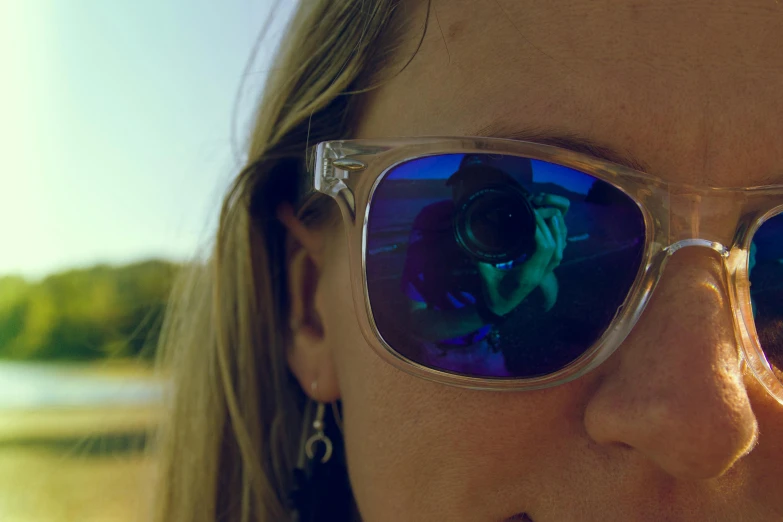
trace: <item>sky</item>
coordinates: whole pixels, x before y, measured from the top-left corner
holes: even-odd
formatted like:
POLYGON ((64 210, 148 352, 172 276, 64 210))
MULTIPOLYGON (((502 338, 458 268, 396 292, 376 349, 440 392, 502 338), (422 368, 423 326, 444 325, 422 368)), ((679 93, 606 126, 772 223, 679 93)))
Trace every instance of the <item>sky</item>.
MULTIPOLYGON (((402 179, 447 179, 457 171, 464 156, 463 154, 447 154, 449 155, 424 157, 397 167, 390 177, 402 179)), ((595 178, 563 166, 533 159, 531 166, 533 175, 532 182, 537 183, 555 183, 572 192, 586 194, 595 182, 595 178)), ((499 168, 506 169, 507 173, 518 176, 519 172, 517 160, 505 157, 499 168)))
POLYGON ((0 2, 0 63, 3 69, 0 100, 0 275, 19 274, 32 279, 57 271, 103 263, 120 264, 153 257, 183 260, 192 258, 209 240, 216 226, 221 196, 242 162, 231 150, 232 126, 242 143, 273 52, 297 1, 281 0, 239 97, 240 83, 253 46, 269 17, 275 0, 32 0, 0 2), (232 121, 232 107, 239 98, 238 121, 232 121))

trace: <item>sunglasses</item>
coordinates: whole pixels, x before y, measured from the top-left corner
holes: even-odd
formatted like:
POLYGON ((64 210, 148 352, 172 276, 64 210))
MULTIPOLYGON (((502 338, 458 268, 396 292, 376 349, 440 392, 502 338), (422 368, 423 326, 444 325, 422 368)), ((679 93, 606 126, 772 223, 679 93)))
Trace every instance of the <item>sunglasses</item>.
POLYGON ((590 155, 536 143, 490 138, 415 138, 409 139, 328 141, 311 149, 310 174, 303 189, 300 213, 315 194, 323 193, 337 200, 347 229, 354 302, 363 334, 377 353, 395 367, 428 380, 476 389, 505 390, 541 389, 574 380, 603 363, 626 338, 648 303, 670 255, 684 247, 703 247, 721 260, 723 281, 729 298, 741 359, 769 393, 783 404, 783 186, 728 189, 668 183, 647 174, 590 155))

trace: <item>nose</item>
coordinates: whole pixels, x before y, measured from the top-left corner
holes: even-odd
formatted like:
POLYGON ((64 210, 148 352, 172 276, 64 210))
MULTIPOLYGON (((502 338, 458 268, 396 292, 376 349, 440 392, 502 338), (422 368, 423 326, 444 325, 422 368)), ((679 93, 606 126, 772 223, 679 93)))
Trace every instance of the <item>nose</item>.
POLYGON ((603 378, 586 406, 584 422, 589 436, 599 444, 623 447, 639 453, 671 476, 684 479, 706 479, 722 475, 752 448, 757 436, 757 424, 744 383, 743 374, 727 293, 723 283, 721 259, 706 248, 685 248, 672 256, 647 308, 629 337, 607 363, 603 378))

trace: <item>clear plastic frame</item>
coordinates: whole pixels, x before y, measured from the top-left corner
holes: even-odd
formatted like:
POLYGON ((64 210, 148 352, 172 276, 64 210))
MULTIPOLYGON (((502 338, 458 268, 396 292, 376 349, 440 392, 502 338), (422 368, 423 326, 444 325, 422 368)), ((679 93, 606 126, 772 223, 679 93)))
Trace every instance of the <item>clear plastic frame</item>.
POLYGON ((499 390, 530 390, 558 385, 580 377, 605 361, 623 342, 645 309, 670 256, 683 247, 701 247, 713 250, 722 261, 724 282, 729 296, 741 361, 776 400, 783 405, 783 385, 762 351, 754 324, 748 270, 752 236, 766 220, 783 212, 783 186, 740 188, 717 188, 668 183, 656 177, 588 155, 542 144, 503 139, 471 137, 430 137, 377 140, 344 140, 319 143, 309 153, 309 173, 301 204, 319 192, 335 198, 343 215, 349 248, 353 298, 362 332, 378 355, 399 369, 419 377, 442 383, 474 389, 499 390), (645 244, 642 263, 625 301, 600 339, 583 354, 559 372, 534 378, 482 378, 465 376, 426 367, 401 355, 390 346, 378 331, 367 291, 366 272, 366 242, 368 215, 374 192, 380 181, 395 166, 413 159, 436 154, 487 153, 517 156, 544 161, 577 170, 609 183, 630 196, 641 210, 645 224, 645 244))

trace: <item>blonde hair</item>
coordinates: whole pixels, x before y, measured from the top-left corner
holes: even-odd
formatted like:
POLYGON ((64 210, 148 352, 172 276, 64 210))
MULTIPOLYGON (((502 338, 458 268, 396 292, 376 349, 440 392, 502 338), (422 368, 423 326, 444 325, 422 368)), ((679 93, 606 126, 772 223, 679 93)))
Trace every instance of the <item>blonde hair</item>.
MULTIPOLYGON (((285 356, 287 299, 285 287, 284 230, 273 216, 278 203, 291 197, 303 173, 306 145, 325 139, 348 137, 354 123, 356 94, 369 90, 396 55, 400 36, 409 31, 399 15, 399 0, 304 0, 291 21, 258 110, 248 150, 248 164, 236 178, 223 202, 215 247, 207 264, 194 264, 180 276, 172 295, 159 343, 158 364, 171 384, 161 426, 156 430, 151 450, 159 463, 153 519, 158 522, 257 521, 288 521, 287 494, 290 489, 302 422, 303 393, 288 370, 285 356)), ((311 205, 305 220, 309 225, 327 222, 335 213, 328 203, 311 205)))

